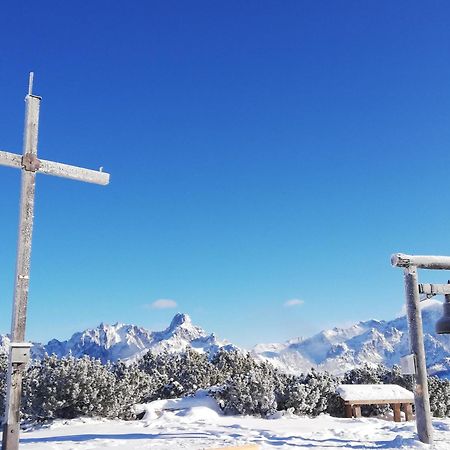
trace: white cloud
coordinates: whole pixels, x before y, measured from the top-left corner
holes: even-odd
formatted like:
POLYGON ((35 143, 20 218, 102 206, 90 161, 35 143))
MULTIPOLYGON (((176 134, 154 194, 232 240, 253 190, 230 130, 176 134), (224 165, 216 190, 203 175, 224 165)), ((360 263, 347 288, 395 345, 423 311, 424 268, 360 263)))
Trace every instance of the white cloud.
POLYGON ((298 306, 304 304, 304 301, 299 299, 291 299, 284 302, 284 307, 291 307, 298 306))
POLYGON ((148 305, 153 309, 167 309, 176 308, 177 306, 177 302, 171 299, 159 299, 148 305))

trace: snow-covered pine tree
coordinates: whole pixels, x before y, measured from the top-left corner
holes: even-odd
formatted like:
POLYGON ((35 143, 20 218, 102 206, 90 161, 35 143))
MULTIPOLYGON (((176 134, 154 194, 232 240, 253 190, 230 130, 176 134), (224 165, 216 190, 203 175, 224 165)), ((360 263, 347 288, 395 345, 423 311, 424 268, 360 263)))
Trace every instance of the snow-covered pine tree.
POLYGON ((146 400, 149 401, 160 399, 161 392, 169 380, 166 368, 169 355, 165 352, 158 354, 148 351, 138 362, 138 368, 148 375, 152 381, 153 388, 152 392, 146 400))
POLYGON ((153 397, 155 393, 156 386, 151 376, 139 368, 137 364, 127 365, 120 361, 111 366, 116 379, 115 393, 119 408, 118 416, 124 420, 134 419, 135 415, 133 405, 144 402, 153 397))
POLYGON ((219 383, 236 376, 242 374, 250 373, 257 365, 257 363, 253 357, 247 352, 243 352, 236 350, 232 351, 228 351, 221 349, 213 358, 211 362, 218 371, 219 383))
POLYGON ((212 365, 207 356, 192 349, 188 348, 184 353, 170 353, 164 352, 158 355, 154 355, 148 352, 139 363, 139 368, 147 373, 154 380, 156 388, 152 399, 163 398, 173 398, 193 394, 199 389, 203 388, 207 388, 217 383, 218 375, 217 369, 212 365))
POLYGON ((47 356, 42 361, 36 362, 28 369, 24 382, 23 397, 23 412, 25 417, 41 420, 57 418, 72 418, 80 416, 99 416, 113 418, 120 416, 120 406, 116 393, 116 377, 109 366, 102 365, 100 361, 87 357, 79 359, 70 356, 59 359, 55 356, 47 356))
POLYGON ((311 390, 307 384, 305 384, 301 378, 296 376, 291 376, 287 381, 287 382, 284 394, 284 399, 283 406, 279 408, 285 410, 291 409, 295 413, 299 415, 308 415, 312 414, 312 410, 311 405, 307 400, 311 393, 311 390))
POLYGON ((170 354, 166 368, 169 381, 165 388, 165 392, 169 395, 189 395, 194 393, 199 389, 205 389, 217 383, 217 371, 214 366, 210 363, 207 356, 192 349, 188 348, 184 353, 178 354, 170 354))
POLYGON ((381 384, 386 376, 387 370, 384 366, 380 364, 376 365, 371 365, 365 364, 355 368, 345 373, 343 380, 343 384, 381 384))
POLYGON ((437 417, 441 417, 450 416, 450 380, 436 377, 437 376, 428 377, 428 383, 430 399, 430 408, 433 415, 437 417))
POLYGON ((269 377, 264 376, 262 372, 258 371, 252 371, 247 374, 240 374, 226 382, 221 389, 214 390, 212 393, 226 414, 254 414, 264 416, 274 413, 277 409, 273 380, 269 377))
POLYGON ((316 416, 324 412, 329 412, 330 406, 332 406, 336 396, 335 391, 339 381, 338 378, 326 372, 319 372, 312 370, 307 374, 303 374, 296 377, 291 377, 287 380, 285 393, 284 409, 292 408, 296 414, 305 415, 316 416))
POLYGON ((279 382, 277 386, 277 382, 276 371, 272 365, 268 363, 258 363, 248 354, 244 354, 240 352, 219 352, 213 360, 213 363, 219 372, 222 385, 211 389, 211 394, 215 397, 219 404, 226 414, 254 414, 265 416, 272 414, 277 411, 276 387, 280 389, 279 382))

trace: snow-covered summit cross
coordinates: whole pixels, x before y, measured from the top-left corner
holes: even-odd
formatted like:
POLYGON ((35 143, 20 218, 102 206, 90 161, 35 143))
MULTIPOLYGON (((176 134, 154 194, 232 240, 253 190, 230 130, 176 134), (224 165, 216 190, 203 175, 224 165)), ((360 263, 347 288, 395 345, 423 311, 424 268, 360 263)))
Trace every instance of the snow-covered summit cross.
POLYGON ((23 155, 0 151, 0 165, 21 169, 21 188, 20 209, 16 271, 14 286, 14 299, 11 330, 11 347, 9 358, 5 416, 2 445, 2 450, 17 450, 19 442, 19 418, 22 378, 26 360, 27 346, 24 342, 25 338, 26 314, 28 297, 31 247, 34 212, 35 182, 36 173, 42 173, 106 186, 109 182, 109 175, 101 170, 97 171, 45 160, 38 160, 37 155, 39 112, 41 97, 32 94, 33 73, 30 73, 28 93, 25 98, 26 106, 23 151, 23 155))

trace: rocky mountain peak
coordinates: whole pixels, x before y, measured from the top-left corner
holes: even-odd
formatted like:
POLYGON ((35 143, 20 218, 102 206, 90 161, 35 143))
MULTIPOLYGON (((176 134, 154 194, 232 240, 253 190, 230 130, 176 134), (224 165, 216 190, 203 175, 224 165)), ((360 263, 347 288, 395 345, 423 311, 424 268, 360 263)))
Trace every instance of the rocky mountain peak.
POLYGON ((176 328, 183 327, 187 328, 193 326, 192 321, 189 315, 184 313, 177 313, 173 318, 170 325, 168 329, 171 330, 175 330, 176 328))
MULTIPOLYGON (((53 339, 46 344, 35 344, 32 350, 34 358, 40 359, 46 354, 54 354, 60 357, 70 354, 76 357, 81 357, 85 355, 100 359, 102 362, 122 360, 134 360, 149 351, 157 353, 162 351, 175 352, 183 351, 188 347, 192 347, 198 351, 213 355, 222 347, 231 348, 228 344, 220 342, 214 334, 208 334, 201 328, 193 324, 189 314, 178 313, 173 318, 168 328, 162 331, 151 331, 137 325, 118 323, 112 325, 102 322, 97 327, 74 333, 70 339, 63 341, 53 339)), ((6 353, 9 341, 6 335, 0 335, 0 353, 6 353)))

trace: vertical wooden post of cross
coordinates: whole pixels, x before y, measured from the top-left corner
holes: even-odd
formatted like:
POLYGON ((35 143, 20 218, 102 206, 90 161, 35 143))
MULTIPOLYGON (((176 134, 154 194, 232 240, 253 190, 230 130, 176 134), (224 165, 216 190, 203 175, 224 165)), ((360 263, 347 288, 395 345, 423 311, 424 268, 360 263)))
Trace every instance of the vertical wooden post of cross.
POLYGON ((14 300, 12 317, 11 338, 7 378, 6 406, 3 431, 2 450, 17 450, 19 445, 20 406, 23 373, 29 356, 30 344, 25 343, 26 314, 27 310, 29 283, 31 249, 34 213, 35 182, 36 172, 105 186, 109 183, 110 175, 102 170, 97 171, 61 163, 45 160, 38 160, 37 155, 39 113, 41 97, 32 94, 33 72, 29 79, 29 87, 26 99, 26 107, 24 141, 22 155, 0 150, 0 165, 21 169, 21 192, 16 271, 14 285, 14 300))
POLYGON ((432 444, 433 440, 433 434, 428 387, 426 361, 424 343, 422 319, 420 305, 420 297, 418 285, 417 266, 411 265, 404 268, 404 276, 406 296, 407 316, 411 353, 416 356, 417 366, 416 382, 414 392, 416 415, 417 429, 419 440, 424 443, 432 444))
MULTIPOLYGON (((35 187, 36 170, 38 169, 37 150, 40 102, 41 98, 32 94, 32 74, 30 74, 29 92, 26 98, 26 108, 23 153, 23 168, 21 176, 21 192, 16 271, 15 275, 14 296, 11 331, 11 342, 23 342, 25 338, 26 316, 29 285, 29 279, 32 233, 33 229, 35 187)), ((8 369, 8 380, 6 398, 6 409, 2 450, 18 450, 18 441, 20 418, 20 402, 22 390, 22 377, 25 364, 14 364, 10 358, 8 369)))

